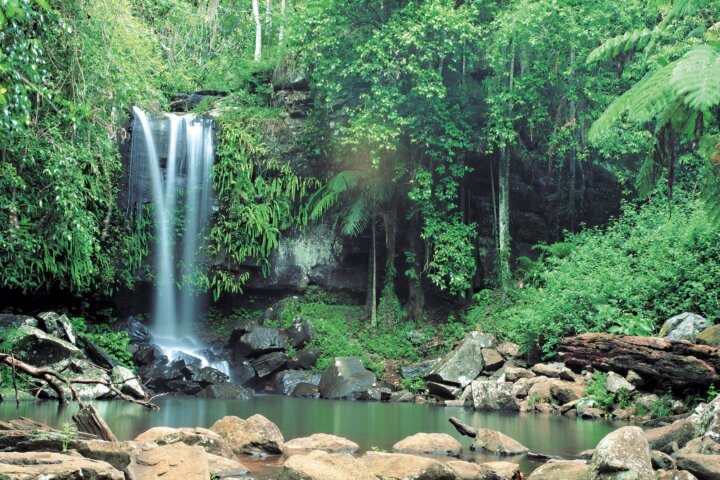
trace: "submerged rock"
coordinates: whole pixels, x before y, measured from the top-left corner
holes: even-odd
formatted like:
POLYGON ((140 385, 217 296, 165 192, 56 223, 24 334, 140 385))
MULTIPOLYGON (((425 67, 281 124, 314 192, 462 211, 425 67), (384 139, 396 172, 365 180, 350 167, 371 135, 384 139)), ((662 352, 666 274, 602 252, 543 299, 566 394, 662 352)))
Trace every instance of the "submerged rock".
POLYGON ((319 390, 323 398, 334 399, 358 399, 368 394, 368 391, 376 387, 376 378, 375 374, 365 368, 359 358, 355 357, 336 357, 332 363, 326 368, 322 375, 319 386, 319 390))

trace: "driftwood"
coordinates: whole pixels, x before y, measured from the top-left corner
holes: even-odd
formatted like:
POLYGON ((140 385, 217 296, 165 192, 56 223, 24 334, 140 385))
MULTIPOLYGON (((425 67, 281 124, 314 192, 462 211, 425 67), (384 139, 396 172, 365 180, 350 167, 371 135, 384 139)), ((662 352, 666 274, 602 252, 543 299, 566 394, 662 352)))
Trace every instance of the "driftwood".
POLYGON ((93 406, 89 405, 85 407, 81 408, 79 412, 72 417, 73 421, 77 426, 79 431, 91 434, 96 436, 102 440, 114 442, 118 440, 107 424, 93 406))
POLYGON ((683 340, 669 340, 653 337, 624 336, 601 333, 590 333, 564 339, 560 344, 559 353, 561 360, 573 369, 582 369, 588 366, 601 371, 613 371, 624 375, 630 370, 637 372, 643 379, 658 386, 679 390, 692 389, 707 389, 710 385, 720 383, 720 348, 711 346, 694 344, 683 340))
POLYGON ((454 417, 449 417, 449 421, 457 430, 461 434, 472 438, 476 437, 478 430, 462 422, 458 419, 454 417))
POLYGON ((72 399, 76 400, 81 408, 85 408, 86 404, 82 400, 73 384, 99 384, 107 387, 120 398, 128 402, 133 403, 152 409, 160 408, 152 402, 155 397, 144 400, 139 400, 125 394, 117 387, 118 384, 99 379, 67 379, 60 373, 51 370, 38 368, 21 361, 8 354, 0 353, 0 363, 4 363, 15 369, 35 378, 42 380, 57 394, 58 398, 61 403, 67 403, 68 401, 63 385, 67 387, 71 394, 72 399))

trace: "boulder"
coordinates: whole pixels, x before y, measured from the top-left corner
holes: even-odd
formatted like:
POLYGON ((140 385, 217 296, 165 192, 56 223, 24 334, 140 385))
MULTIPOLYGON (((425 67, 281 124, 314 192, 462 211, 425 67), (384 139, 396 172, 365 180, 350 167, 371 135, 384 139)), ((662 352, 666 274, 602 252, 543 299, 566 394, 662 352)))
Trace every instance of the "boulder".
POLYGON ((79 441, 75 447, 79 454, 86 458, 106 462, 118 470, 124 471, 142 451, 157 448, 157 444, 132 441, 113 442, 98 440, 79 441))
POLYGON ((444 384, 444 383, 428 381, 425 385, 427 389, 429 394, 438 397, 442 399, 453 399, 458 397, 463 392, 462 388, 456 385, 452 384, 444 384))
POLYGON ((262 378, 266 377, 279 370, 288 362, 289 358, 284 352, 277 351, 264 354, 257 358, 249 361, 250 364, 256 372, 257 377, 262 378))
POLYGON ((407 390, 400 390, 392 393, 389 400, 390 402, 405 403, 412 402, 414 399, 414 394, 407 390))
POLYGON ((235 478, 238 476, 243 476, 249 473, 248 469, 241 463, 233 459, 211 454, 206 454, 212 479, 212 474, 215 474, 215 478, 219 479, 226 478, 235 478))
POLYGON ((299 351, 294 361, 294 365, 298 368, 307 370, 312 368, 316 363, 319 357, 320 353, 319 351, 313 348, 307 348, 299 351))
POLYGON ((166 385, 167 390, 174 392, 181 393, 185 395, 195 395, 203 390, 203 384, 199 382, 184 380, 183 378, 178 380, 173 380, 169 381, 166 385))
POLYGON ((561 380, 557 380, 551 383, 550 391, 552 398, 556 400, 561 404, 566 404, 574 401, 579 400, 585 396, 585 390, 584 386, 578 383, 570 382, 561 380))
POLYGON ((538 376, 544 376, 550 378, 559 378, 560 374, 564 367, 563 365, 556 364, 552 365, 548 364, 538 363, 531 368, 531 371, 538 376))
POLYGON ((199 392, 196 396, 200 398, 230 400, 248 400, 254 397, 253 391, 240 385, 232 384, 218 384, 216 385, 210 385, 199 392))
POLYGON ((365 368, 359 358, 355 357, 336 357, 332 363, 326 368, 322 375, 319 386, 319 390, 323 398, 334 399, 357 399, 369 390, 376 387, 376 378, 375 374, 365 368))
POLYGON ((606 388, 609 392, 613 393, 617 393, 623 390, 630 392, 634 391, 636 388, 634 385, 623 377, 614 372, 608 372, 606 379, 606 388))
POLYGON ((371 473, 365 464, 351 455, 342 453, 328 453, 321 451, 313 451, 306 455, 294 455, 287 459, 279 476, 278 480, 376 480, 375 476, 371 473))
POLYGON ((310 372, 303 370, 287 370, 276 373, 271 380, 271 386, 274 392, 274 393, 282 395, 291 395, 298 384, 303 383, 319 386, 321 375, 319 372, 310 372))
POLYGON ((71 343, 44 332, 37 328, 28 325, 24 325, 19 328, 19 334, 14 343, 13 347, 14 351, 18 352, 18 358, 35 366, 44 366, 70 359, 84 359, 84 355, 81 350, 71 343))
POLYGON ((103 349, 93 342, 87 337, 83 335, 78 335, 77 340, 77 344, 81 347, 85 354, 86 358, 102 368, 111 369, 119 364, 103 349))
POLYGON ((137 399, 141 399, 146 398, 146 393, 135 374, 127 368, 119 365, 111 369, 110 377, 115 386, 120 389, 121 392, 137 399))
POLYGON ((447 384, 457 385, 462 388, 470 384, 482 371, 484 367, 482 352, 482 348, 491 348, 494 344, 494 338, 489 335, 476 332, 470 332, 465 338, 455 349, 448 354, 424 376, 429 381, 447 384))
MULTIPOLYGON (((154 345, 140 345, 133 355, 133 360, 138 367, 142 367, 154 363, 156 359, 163 356, 162 351, 154 345)), ((167 363, 167 359, 165 356, 165 360, 167 363)))
POLYGON ((701 434, 708 434, 714 436, 716 440, 720 438, 720 395, 708 404, 702 404, 697 407, 690 419, 696 426, 701 434))
POLYGON ((499 383, 493 380, 477 380, 471 383, 472 400, 473 406, 476 410, 509 410, 518 411, 518 406, 515 397, 512 383, 506 382, 499 383))
POLYGON ((527 383, 531 386, 530 387, 527 393, 527 398, 532 398, 537 402, 548 402, 553 399, 552 388, 558 380, 549 378, 545 376, 540 376, 532 379, 527 383))
POLYGON ((494 371, 502 367, 504 363, 504 359, 498 351, 494 349, 484 348, 482 351, 482 355, 484 366, 485 371, 494 371))
POLYGON ((183 360, 177 360, 170 363, 166 363, 166 357, 163 356, 158 358, 150 364, 140 367, 138 372, 146 385, 153 390, 160 393, 176 391, 168 384, 173 381, 180 381, 185 379, 185 369, 186 365, 183 360))
POLYGON ((601 333, 590 333, 564 339, 559 346, 560 356, 571 368, 583 369, 588 365, 604 371, 611 370, 624 375, 630 370, 638 372, 647 382, 679 390, 694 388, 706 389, 710 385, 720 383, 720 348, 704 345, 699 345, 684 341, 677 341, 651 337, 623 336, 601 333))
MULTIPOLYGON (((69 380, 82 379, 97 380, 105 382, 110 382, 110 378, 106 372, 94 364, 84 359, 69 359, 46 366, 47 369, 62 373, 65 378, 69 380)), ((73 385, 78 394, 81 398, 90 400, 108 398, 115 396, 107 386, 102 384, 89 384, 75 384, 73 385)), ((69 390, 66 386, 62 386, 68 399, 71 395, 69 390)), ((50 396, 54 397, 55 393, 46 388, 43 392, 47 392, 50 396)))
POLYGON ((628 382, 632 384, 633 386, 638 387, 642 386, 646 384, 646 382, 638 373, 633 370, 629 370, 625 378, 628 382))
POLYGON ((456 439, 448 434, 440 433, 419 433, 408 437, 396 443, 392 449, 394 453, 425 455, 458 457, 462 451, 462 444, 456 439))
POLYGON ((589 469, 588 464, 584 461, 574 461, 552 460, 534 470, 528 477, 527 480, 586 480, 589 469))
POLYGON ((459 480, 484 480, 485 477, 482 469, 480 465, 476 463, 458 460, 452 460, 446 464, 455 474, 459 480))
POLYGON ((135 438, 135 442, 153 442, 159 445, 171 445, 180 443, 191 446, 199 446, 208 453, 229 458, 233 458, 234 454, 232 449, 228 443, 217 433, 211 430, 203 428, 184 428, 154 427, 142 433, 135 438))
POLYGON ((283 453, 284 439, 280 430, 273 422, 261 415, 256 414, 245 420, 232 416, 227 416, 219 420, 210 429, 217 433, 228 442, 236 454, 260 454, 264 453, 277 454, 283 453))
POLYGON ((127 332, 131 342, 140 345, 149 343, 152 337, 148 328, 139 320, 132 316, 129 316, 123 320, 116 322, 112 327, 117 331, 123 331, 127 332))
POLYGON ((676 445, 682 448, 699 433, 695 425, 689 419, 681 419, 662 427, 652 429, 645 431, 645 436, 651 449, 660 451, 669 454, 673 453, 676 445))
POLYGON ((689 472, 685 471, 679 471, 675 470, 671 471, 665 471, 661 470, 656 472, 655 480, 698 480, 698 478, 693 475, 689 472))
POLYGON ((661 328, 658 336, 670 340, 686 340, 694 342, 699 334, 708 327, 708 320, 699 315, 687 311, 667 320, 661 328))
POLYGON ((505 372, 506 380, 510 382, 515 382, 523 378, 529 378, 536 377, 534 373, 527 369, 522 368, 518 367, 506 367, 505 372))
POLYGON ((210 471, 206 452, 200 446, 191 446, 180 443, 176 443, 146 450, 140 451, 126 470, 128 480, 140 480, 161 478, 170 479, 195 480, 206 480, 210 478, 210 471))
POLYGON ((455 480, 456 476, 452 469, 435 460, 425 457, 403 454, 394 454, 375 452, 369 452, 364 455, 360 459, 368 468, 372 474, 380 480, 455 480))
POLYGON ((232 345, 230 345, 235 360, 247 357, 255 357, 266 353, 284 351, 289 347, 287 339, 279 329, 273 328, 256 326, 251 330, 243 335, 232 345))
POLYGON ((244 360, 244 361, 237 362, 231 367, 231 371, 233 382, 238 384, 243 385, 255 378, 256 374, 254 369, 248 361, 244 360))
POLYGON ((476 450, 487 451, 499 455, 520 455, 528 452, 529 449, 510 437, 500 432, 485 428, 479 428, 473 443, 470 447, 471 450, 478 451, 476 450))
POLYGON ((298 383, 291 393, 291 397, 312 398, 320 398, 320 393, 319 388, 317 385, 305 383, 298 383))
POLYGON ((697 337, 696 340, 697 343, 707 345, 713 346, 720 347, 720 324, 716 324, 703 330, 697 337))
POLYGON ((652 467, 650 451, 647 441, 641 428, 637 427, 622 427, 603 438, 596 448, 591 461, 588 480, 654 480, 654 473, 652 467))
POLYGON ((38 321, 33 317, 28 316, 24 315, 18 315, 10 313, 0 313, 0 330, 9 329, 18 329, 23 326, 38 327, 38 321))
POLYGON ((329 453, 345 453, 350 454, 354 453, 359 449, 359 445, 345 438, 333 435, 319 433, 321 434, 314 434, 308 437, 297 438, 287 441, 284 448, 285 452, 289 453, 293 451, 304 450, 308 451, 319 450, 329 453))
POLYGON ((676 462, 674 458, 667 454, 657 450, 651 450, 651 460, 652 466, 654 470, 676 470, 676 462))
POLYGON ((694 475, 700 480, 720 480, 720 455, 690 454, 681 454, 677 456, 677 465, 679 469, 686 470, 694 475))
POLYGON ((308 320, 301 317, 296 317, 290 326, 285 329, 284 332, 292 346, 297 349, 301 349, 306 345, 311 342, 314 337, 314 329, 308 320))
POLYGON ((400 367, 400 375, 404 378, 414 378, 420 376, 424 376, 441 360, 438 358, 434 358, 420 362, 400 367))
POLYGON ((483 480, 513 480, 517 478, 522 478, 522 475, 518 475, 519 469, 519 465, 515 463, 502 461, 498 461, 494 462, 489 462, 480 464, 481 471, 483 480))
POLYGON ((42 480, 48 479, 67 480, 124 480, 125 477, 122 472, 114 468, 108 463, 81 457, 56 453, 42 452, 11 453, 3 452, 0 456, 0 478, 5 479, 29 480, 33 479, 42 480))
POLYGON ((213 367, 208 366, 200 368, 192 365, 187 365, 183 371, 185 379, 199 383, 204 387, 210 385, 223 384, 229 381, 229 376, 213 367))
POLYGON ((37 315, 39 328, 49 334, 74 344, 76 343, 76 334, 70 321, 66 315, 53 312, 44 312, 37 315))
POLYGON ((520 346, 514 343, 510 342, 505 342, 498 345, 497 350, 501 355, 507 359, 514 358, 518 356, 520 352, 520 346))

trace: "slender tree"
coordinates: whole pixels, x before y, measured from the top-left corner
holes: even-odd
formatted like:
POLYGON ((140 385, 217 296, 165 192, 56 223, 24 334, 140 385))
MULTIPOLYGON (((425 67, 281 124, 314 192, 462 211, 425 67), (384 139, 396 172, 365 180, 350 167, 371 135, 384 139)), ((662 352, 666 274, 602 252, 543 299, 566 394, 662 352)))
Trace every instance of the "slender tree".
POLYGON ((256 28, 254 61, 261 61, 262 49, 262 24, 260 15, 259 0, 252 0, 253 17, 254 17, 256 28))

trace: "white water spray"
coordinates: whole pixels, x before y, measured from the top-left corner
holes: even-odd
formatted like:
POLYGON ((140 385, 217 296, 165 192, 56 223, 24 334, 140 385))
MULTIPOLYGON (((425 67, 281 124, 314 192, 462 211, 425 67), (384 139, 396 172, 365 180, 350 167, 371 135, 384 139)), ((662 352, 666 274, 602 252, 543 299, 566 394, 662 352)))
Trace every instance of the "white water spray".
POLYGON ((212 171, 214 155, 213 124, 210 119, 190 114, 184 115, 170 114, 161 118, 152 118, 137 107, 133 107, 136 124, 142 127, 134 132, 131 155, 130 188, 131 202, 141 189, 132 182, 145 167, 149 168, 155 223, 155 291, 152 328, 153 335, 169 359, 182 358, 183 354, 196 357, 201 366, 211 366, 229 374, 228 362, 211 362, 202 353, 203 348, 192 335, 192 325, 199 318, 204 296, 193 289, 193 280, 203 263, 201 244, 205 235, 212 208, 212 171), (184 231, 179 238, 176 229, 184 231))

